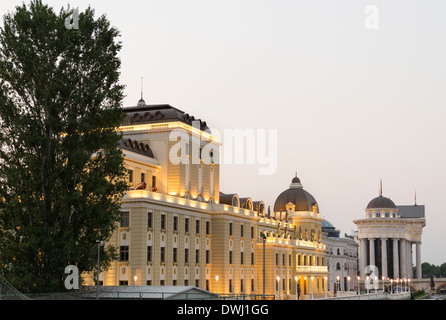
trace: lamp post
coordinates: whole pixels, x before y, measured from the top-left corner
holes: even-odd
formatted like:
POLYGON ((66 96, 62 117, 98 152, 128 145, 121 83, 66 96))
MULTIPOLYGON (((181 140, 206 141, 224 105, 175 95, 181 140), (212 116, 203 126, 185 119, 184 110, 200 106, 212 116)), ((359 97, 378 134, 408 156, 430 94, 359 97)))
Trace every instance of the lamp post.
POLYGON ((357 283, 358 291, 358 295, 360 295, 360 279, 361 279, 359 275, 357 277, 357 283))
POLYGON ((296 300, 298 300, 298 278, 299 277, 295 276, 296 288, 296 300))
POLYGON ((385 291, 385 278, 386 277, 382 276, 383 286, 383 294, 385 291))
POLYGON ((217 274, 215 278, 216 280, 216 292, 218 295, 218 283, 219 277, 217 274))
POLYGON ((367 294, 369 294, 369 278, 370 280, 369 276, 366 276, 367 285, 366 286, 367 290, 367 294))
POLYGON ((280 276, 278 276, 276 277, 277 283, 277 300, 280 300, 280 276))
POLYGON ((138 284, 136 284, 138 276, 137 278, 137 275, 134 276, 135 286, 138 284))
POLYGON ((263 272, 262 270, 263 276, 263 300, 265 300, 265 251, 266 235, 263 233, 261 233, 261 236, 263 244, 263 272))
POLYGON ((404 292, 407 292, 407 280, 408 279, 404 278, 404 292))
POLYGON ((327 289, 328 281, 327 283, 328 278, 326 275, 324 278, 325 281, 324 284, 325 297, 327 300, 327 295, 328 287, 327 289))
POLYGON ((393 294, 393 279, 390 279, 391 287, 391 294, 393 294))
POLYGON ((409 295, 411 291, 410 286, 410 281, 411 281, 409 277, 408 282, 408 287, 409 295))
POLYGON ((341 291, 340 288, 340 276, 336 276, 336 280, 337 280, 336 284, 337 288, 337 291, 341 291))
POLYGON ((350 281, 351 277, 349 276, 347 276, 347 290, 350 295, 350 281))
POLYGON ((315 299, 314 298, 313 290, 314 292, 313 288, 313 284, 314 276, 312 276, 310 277, 311 281, 311 288, 310 286, 311 290, 311 300, 315 299))
POLYGON ((98 246, 97 257, 97 271, 96 288, 96 298, 98 301, 99 297, 99 282, 100 264, 100 249, 101 241, 98 239, 94 241, 96 242, 98 246))
POLYGON ((377 294, 378 282, 378 278, 376 275, 374 279, 375 279, 374 285, 375 287, 375 294, 377 294))

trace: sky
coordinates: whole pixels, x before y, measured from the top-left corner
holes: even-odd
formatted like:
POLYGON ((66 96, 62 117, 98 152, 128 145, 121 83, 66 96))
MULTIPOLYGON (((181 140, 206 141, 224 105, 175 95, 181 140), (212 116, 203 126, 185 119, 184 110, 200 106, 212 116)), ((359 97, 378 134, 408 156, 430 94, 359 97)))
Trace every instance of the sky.
MULTIPOLYGON (((421 252, 423 261, 437 265, 446 262, 446 214, 443 200, 446 193, 446 125, 446 34, 446 1, 378 0, 301 1, 297 0, 201 0, 125 1, 82 0, 64 1, 43 1, 57 9, 68 4, 82 11, 90 5, 96 10, 97 16, 104 14, 121 33, 122 51, 121 83, 126 86, 123 106, 135 106, 140 97, 142 76, 146 104, 169 104, 207 122, 210 127, 218 131, 241 129, 276 132, 277 166, 272 174, 259 175, 260 158, 253 164, 221 164, 220 191, 263 201, 273 208, 276 197, 288 188, 296 171, 306 191, 317 199, 321 215, 344 233, 357 229, 352 220, 364 218, 367 203, 379 194, 380 178, 383 182, 383 195, 390 198, 398 205, 413 205, 415 189, 418 204, 426 206, 426 226, 423 231, 421 252)), ((23 1, 1 0, 0 13, 10 11, 23 1)))

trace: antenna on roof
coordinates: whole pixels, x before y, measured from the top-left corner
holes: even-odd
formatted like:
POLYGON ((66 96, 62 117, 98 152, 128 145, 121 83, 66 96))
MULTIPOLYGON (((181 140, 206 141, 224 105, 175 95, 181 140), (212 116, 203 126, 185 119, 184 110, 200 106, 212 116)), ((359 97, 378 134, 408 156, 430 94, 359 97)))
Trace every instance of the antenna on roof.
POLYGON ((415 204, 413 205, 417 206, 416 192, 416 189, 415 192, 414 196, 415 204))
POLYGON ((143 99, 143 77, 141 77, 141 99, 143 99))
POLYGON ((379 195, 382 196, 382 179, 380 179, 380 191, 379 195))

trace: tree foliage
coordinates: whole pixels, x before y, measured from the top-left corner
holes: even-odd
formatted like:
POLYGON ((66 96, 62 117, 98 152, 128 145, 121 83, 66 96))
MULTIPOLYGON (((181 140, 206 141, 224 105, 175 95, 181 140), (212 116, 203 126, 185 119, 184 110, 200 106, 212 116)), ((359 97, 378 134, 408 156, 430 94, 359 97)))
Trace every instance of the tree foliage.
MULTIPOLYGON (((15 286, 25 292, 59 291, 64 289, 65 266, 76 265, 81 273, 93 271, 97 262, 96 239, 109 240, 120 216, 120 199, 127 188, 122 152, 118 147, 120 135, 116 129, 122 121, 123 86, 119 84, 120 50, 119 33, 104 16, 95 18, 93 9, 89 8, 79 14, 79 29, 66 29, 65 20, 73 10, 67 12, 62 8, 59 13, 39 0, 34 0, 28 5, 16 6, 15 11, 4 16, 4 24, 0 31, 0 272, 15 286)), ((105 268, 116 258, 116 247, 101 248, 101 261, 105 268)))
POLYGON ((444 263, 438 266, 436 265, 431 264, 427 262, 423 262, 421 266, 423 275, 421 275, 425 278, 430 278, 428 277, 433 276, 439 278, 446 278, 446 263, 444 263))

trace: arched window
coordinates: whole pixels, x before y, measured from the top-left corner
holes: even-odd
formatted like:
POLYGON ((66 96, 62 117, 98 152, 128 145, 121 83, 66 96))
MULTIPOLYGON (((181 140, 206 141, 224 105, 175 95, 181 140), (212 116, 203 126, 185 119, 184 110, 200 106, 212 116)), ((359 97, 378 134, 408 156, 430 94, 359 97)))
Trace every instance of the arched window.
POLYGON ((336 266, 336 270, 340 270, 341 269, 340 264, 341 263, 337 263, 336 266))

